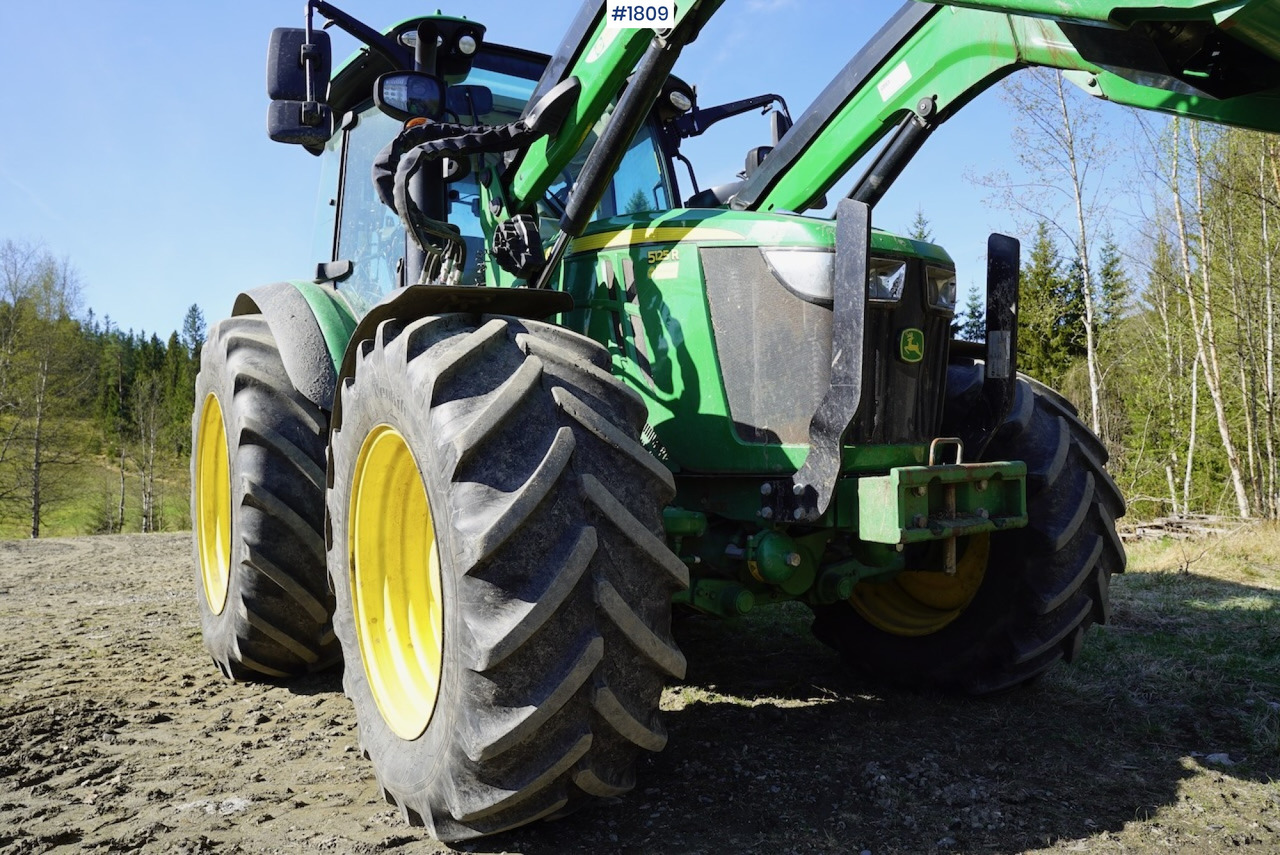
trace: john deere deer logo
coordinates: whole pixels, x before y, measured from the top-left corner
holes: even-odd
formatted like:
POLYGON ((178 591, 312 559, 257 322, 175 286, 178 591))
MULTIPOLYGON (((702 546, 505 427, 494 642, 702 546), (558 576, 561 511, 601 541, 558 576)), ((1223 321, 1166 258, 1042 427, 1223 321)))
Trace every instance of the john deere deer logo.
POLYGON ((908 328, 902 331, 900 338, 900 349, 899 354, 902 361, 909 363, 917 363, 923 359, 925 342, 924 334, 922 330, 914 328, 908 328))

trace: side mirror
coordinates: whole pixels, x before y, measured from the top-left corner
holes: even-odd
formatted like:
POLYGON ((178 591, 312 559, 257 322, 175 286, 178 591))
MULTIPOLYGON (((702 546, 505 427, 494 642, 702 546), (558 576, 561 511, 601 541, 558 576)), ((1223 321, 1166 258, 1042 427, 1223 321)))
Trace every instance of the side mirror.
POLYGON ((325 103, 332 64, 332 53, 329 35, 325 30, 312 30, 310 45, 306 40, 306 30, 299 28, 276 28, 271 33, 267 62, 267 94, 272 101, 309 101, 308 75, 311 83, 310 100, 325 103))
POLYGON ((466 117, 473 117, 478 124, 480 117, 492 112, 494 107, 493 93, 488 87, 473 85, 456 85, 448 87, 445 98, 447 111, 461 118, 466 117))
POLYGON ((269 105, 268 120, 268 134, 270 139, 277 142, 309 146, 323 146, 333 134, 332 112, 329 106, 312 102, 288 100, 275 100, 269 105))
POLYGON ((789 131, 793 124, 789 117, 785 113, 775 110, 770 116, 771 138, 771 146, 776 147, 784 135, 789 131))
POLYGON ((327 103, 327 92, 332 63, 332 54, 329 34, 322 30, 313 30, 308 44, 306 30, 299 28, 276 28, 271 33, 267 61, 267 93, 271 101, 268 114, 268 135, 273 141, 308 146, 322 146, 332 134, 332 115, 327 103))
POLYGON ((374 84, 374 103, 383 113, 400 120, 419 118, 437 119, 442 115, 444 106, 444 85, 438 77, 421 72, 399 71, 381 75, 374 84))
POLYGON ((758 146, 748 150, 745 161, 744 170, 744 174, 748 178, 756 171, 764 160, 773 151, 773 146, 758 146))

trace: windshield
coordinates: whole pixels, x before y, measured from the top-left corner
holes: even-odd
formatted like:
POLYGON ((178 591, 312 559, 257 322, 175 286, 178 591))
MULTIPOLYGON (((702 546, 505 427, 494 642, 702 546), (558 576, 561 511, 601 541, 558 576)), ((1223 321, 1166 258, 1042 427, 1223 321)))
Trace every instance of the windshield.
MULTIPOLYGON (((345 146, 339 144, 343 134, 334 138, 322 154, 324 182, 319 199, 317 247, 333 245, 331 238, 336 213, 338 236, 332 257, 326 249, 324 259, 353 261, 353 272, 337 286, 355 313, 361 315, 399 284, 398 268, 404 255, 405 239, 403 227, 395 212, 381 203, 371 179, 372 163, 380 151, 400 131, 401 123, 381 113, 369 102, 359 110, 355 123, 346 127, 345 146), (343 156, 341 193, 330 191, 343 156)), ((592 219, 670 207, 662 162, 648 126, 638 133, 592 219)), ((474 286, 487 284, 486 240, 482 229, 480 191, 474 172, 449 186, 449 223, 458 228, 467 247, 461 285, 474 286)), ((518 120, 537 81, 481 66, 479 61, 463 83, 488 88, 493 94, 493 109, 487 113, 448 114, 445 120, 468 124, 504 124, 518 120)), ((603 118, 568 168, 552 186, 538 207, 544 237, 553 237, 571 187, 603 124, 603 118)))

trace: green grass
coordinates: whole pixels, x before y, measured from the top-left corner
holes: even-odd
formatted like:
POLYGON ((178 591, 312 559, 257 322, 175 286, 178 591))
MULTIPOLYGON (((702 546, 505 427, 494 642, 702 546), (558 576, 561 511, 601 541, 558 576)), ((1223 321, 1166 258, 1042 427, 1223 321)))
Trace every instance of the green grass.
MULTIPOLYGON (((41 537, 73 536, 102 533, 117 507, 120 487, 118 470, 115 462, 102 458, 90 458, 59 474, 51 493, 56 499, 43 511, 41 537)), ((189 476, 185 461, 172 460, 163 467, 156 484, 162 530, 183 530, 190 527, 189 496, 189 476)), ((134 469, 126 473, 124 532, 141 531, 141 480, 134 469)), ((0 520, 0 539, 19 539, 28 537, 30 532, 29 510, 12 506, 0 520)))
POLYGON ((1226 536, 1192 543, 1171 541, 1131 543, 1129 571, 1112 579, 1112 624, 1094 630, 1076 667, 1053 670, 1047 678, 1082 697, 1112 696, 1124 711, 1167 732, 1183 727, 1251 752, 1265 767, 1280 759, 1280 527, 1261 525, 1226 536))

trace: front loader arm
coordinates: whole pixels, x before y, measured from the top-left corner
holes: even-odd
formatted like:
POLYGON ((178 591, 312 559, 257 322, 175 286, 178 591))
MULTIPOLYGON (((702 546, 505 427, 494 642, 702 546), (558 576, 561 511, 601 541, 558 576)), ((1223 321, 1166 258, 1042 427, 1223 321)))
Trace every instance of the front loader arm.
MULTIPOLYGON (((576 76, 581 87, 577 101, 556 135, 538 140, 522 152, 507 171, 508 187, 507 209, 511 213, 527 213, 569 165, 651 45, 655 36, 654 29, 607 27, 605 0, 585 0, 530 100, 530 105, 563 80, 576 76)), ((695 0, 688 3, 677 3, 671 30, 685 23, 686 43, 690 42, 723 0, 695 0)))
POLYGON ((814 102, 736 196, 732 207, 742 210, 802 210, 814 205, 841 176, 902 120, 925 103, 931 127, 943 122, 978 94, 1018 68, 1038 66, 1063 70, 1089 93, 1121 104, 1269 131, 1280 130, 1280 35, 1265 24, 1280 13, 1280 0, 1249 0, 1230 3, 1180 0, 1158 4, 1143 0, 1119 7, 1106 2, 1057 3, 1044 0, 999 0, 980 4, 961 0, 964 6, 909 2, 850 62, 814 102))

